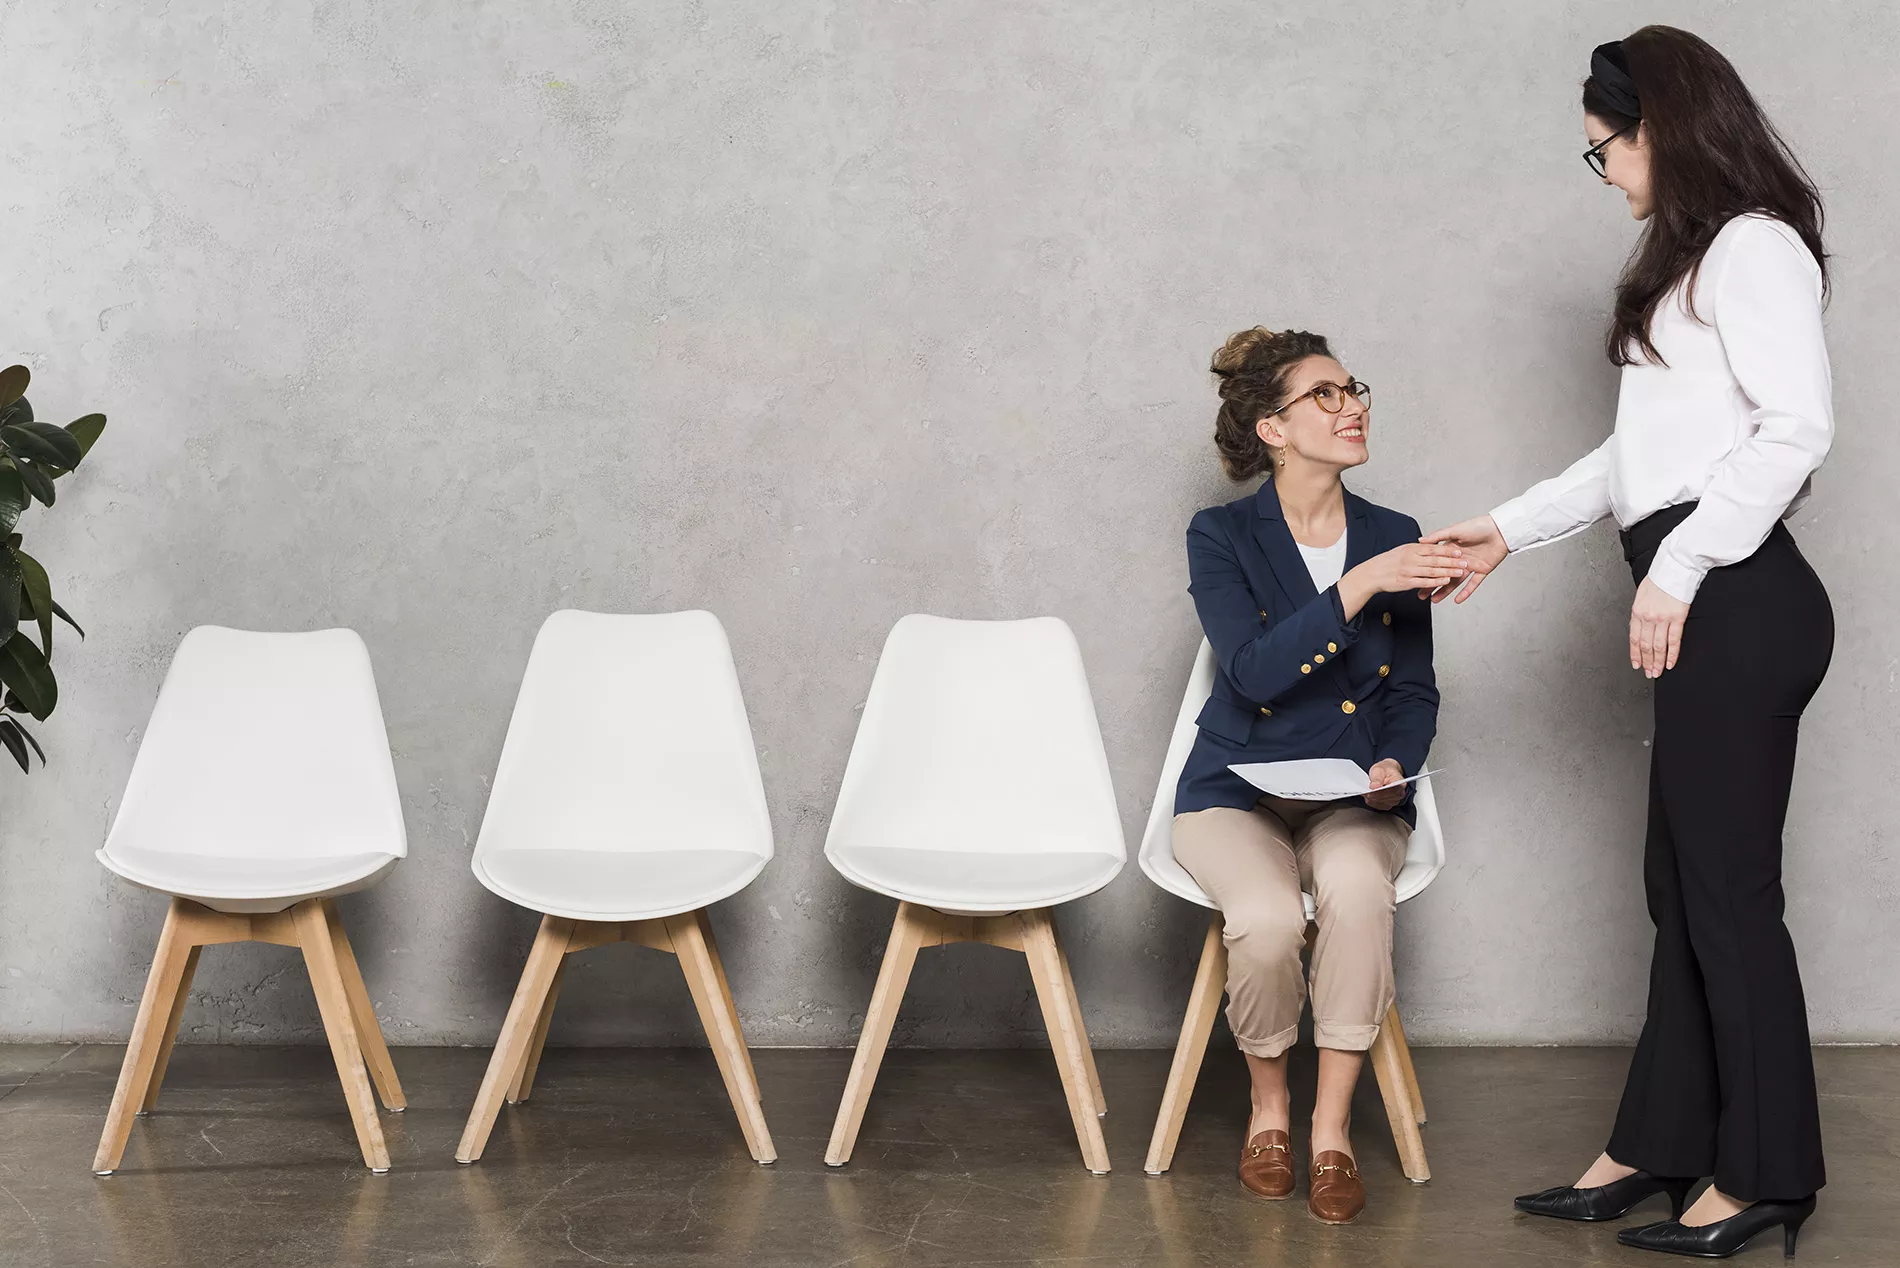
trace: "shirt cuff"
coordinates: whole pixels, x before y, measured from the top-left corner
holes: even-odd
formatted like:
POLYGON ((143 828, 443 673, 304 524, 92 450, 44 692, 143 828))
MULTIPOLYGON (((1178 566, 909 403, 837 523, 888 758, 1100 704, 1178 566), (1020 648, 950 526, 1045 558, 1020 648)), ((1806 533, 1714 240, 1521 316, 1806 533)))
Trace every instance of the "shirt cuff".
POLYGON ((1491 511, 1490 515, 1509 551, 1515 552, 1534 542, 1535 533, 1533 518, 1521 497, 1505 503, 1491 511))
POLYGON ((1707 571, 1685 563, 1671 553, 1669 540, 1665 539, 1648 572, 1647 578, 1667 594, 1683 603, 1692 604, 1707 571))

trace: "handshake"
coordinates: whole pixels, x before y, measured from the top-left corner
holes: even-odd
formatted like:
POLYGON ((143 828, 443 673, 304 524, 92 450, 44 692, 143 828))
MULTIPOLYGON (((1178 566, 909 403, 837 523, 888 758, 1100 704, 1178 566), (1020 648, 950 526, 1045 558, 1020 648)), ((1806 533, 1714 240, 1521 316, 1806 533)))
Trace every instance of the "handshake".
POLYGON ((1418 542, 1400 546, 1364 561, 1341 577, 1338 587, 1347 620, 1351 620, 1375 594, 1414 591, 1436 603, 1453 596, 1460 604, 1473 595, 1486 576, 1503 560, 1509 550, 1490 516, 1484 515, 1426 535, 1418 542))

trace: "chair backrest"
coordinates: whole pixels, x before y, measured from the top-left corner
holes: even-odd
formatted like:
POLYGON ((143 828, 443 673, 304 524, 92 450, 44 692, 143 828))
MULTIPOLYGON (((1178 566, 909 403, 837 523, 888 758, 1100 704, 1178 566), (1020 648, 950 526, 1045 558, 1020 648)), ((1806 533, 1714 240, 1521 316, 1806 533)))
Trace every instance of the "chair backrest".
MULTIPOLYGON (((1189 676, 1139 853, 1139 865, 1152 881, 1165 890, 1210 909, 1216 905, 1173 856, 1171 832, 1177 784, 1198 730, 1195 720, 1212 690, 1216 671, 1216 659, 1208 642, 1203 639, 1189 676)), ((1443 867, 1445 855, 1443 834, 1429 777, 1418 782, 1415 797, 1417 823, 1408 844, 1406 861, 1396 882, 1397 900, 1402 902, 1422 891, 1443 867)))
POLYGON ((406 856, 406 833, 387 735, 367 649, 356 632, 344 628, 306 633, 262 633, 201 625, 188 633, 178 647, 146 729, 104 851, 109 855, 122 849, 246 858, 318 858, 373 853, 406 856))
POLYGON ((829 829, 826 852, 855 846, 971 852, 1095 853, 1126 861, 1126 845, 1100 732, 1077 641, 1064 621, 1048 617, 1004 621, 960 620, 914 614, 899 619, 887 639, 868 694, 829 829))
POLYGON ((708 849, 737 850, 771 858, 772 834, 754 743, 726 633, 710 611, 621 616, 562 609, 546 619, 532 647, 502 751, 477 845, 476 856, 499 850, 560 849, 614 852, 708 849))

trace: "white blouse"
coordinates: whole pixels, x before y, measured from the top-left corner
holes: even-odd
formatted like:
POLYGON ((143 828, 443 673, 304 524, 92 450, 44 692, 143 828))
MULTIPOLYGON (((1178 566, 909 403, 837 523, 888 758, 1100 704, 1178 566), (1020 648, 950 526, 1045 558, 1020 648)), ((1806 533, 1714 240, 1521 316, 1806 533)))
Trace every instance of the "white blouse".
POLYGON ((1512 552, 1559 540, 1612 513, 1624 529, 1672 505, 1700 499, 1699 507, 1664 539, 1647 576, 1676 599, 1691 603, 1707 571, 1746 559, 1762 544, 1776 522, 1798 509, 1829 450, 1833 433, 1831 373, 1822 331, 1822 280, 1819 266, 1796 232, 1771 217, 1751 213, 1729 221, 1709 246, 1696 279, 1693 316, 1683 303, 1681 286, 1656 309, 1650 334, 1666 365, 1642 361, 1623 367, 1614 432, 1601 446, 1564 471, 1491 512, 1512 552))
POLYGON ((1313 582, 1316 591, 1322 593, 1341 580, 1347 555, 1347 533, 1342 531, 1340 537, 1333 545, 1324 547, 1311 547, 1299 542, 1295 542, 1313 582))

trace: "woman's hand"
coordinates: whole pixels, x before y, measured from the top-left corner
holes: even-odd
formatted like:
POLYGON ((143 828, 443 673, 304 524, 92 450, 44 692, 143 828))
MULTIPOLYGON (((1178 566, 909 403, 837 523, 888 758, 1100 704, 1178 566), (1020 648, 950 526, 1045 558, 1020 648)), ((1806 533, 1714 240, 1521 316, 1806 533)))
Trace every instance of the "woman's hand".
POLYGON ((1451 543, 1461 546, 1470 575, 1461 590, 1454 586, 1439 587, 1430 592, 1420 589, 1421 597, 1428 597, 1435 603, 1441 602, 1457 589, 1455 602, 1462 604, 1476 592, 1485 577, 1503 561, 1510 552, 1494 520, 1486 514, 1425 535, 1420 541, 1427 543, 1451 543))
POLYGON ((1639 587, 1631 612, 1630 649, 1632 668, 1642 669, 1648 678, 1654 679, 1677 664, 1683 627, 1691 606, 1670 595, 1646 577, 1639 587))
POLYGON ((1351 621, 1374 595, 1381 593, 1426 592, 1450 585, 1467 574, 1464 550, 1454 543, 1436 544, 1412 543, 1397 547, 1368 559, 1347 572, 1338 584, 1346 619, 1351 621))
POLYGON ((1365 796, 1365 803, 1374 810, 1385 811, 1395 808, 1404 799, 1406 786, 1396 782, 1405 779, 1404 771, 1395 759, 1385 759, 1374 765, 1369 772, 1372 791, 1365 796))

